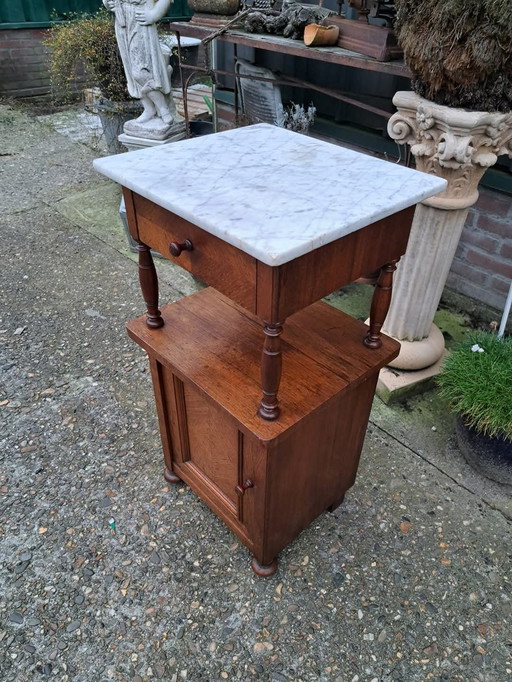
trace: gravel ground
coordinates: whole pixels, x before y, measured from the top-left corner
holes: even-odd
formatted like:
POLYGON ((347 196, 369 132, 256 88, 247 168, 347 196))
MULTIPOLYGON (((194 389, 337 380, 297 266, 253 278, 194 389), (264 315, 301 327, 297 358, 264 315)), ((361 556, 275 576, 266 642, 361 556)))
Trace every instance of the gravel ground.
MULTIPOLYGON (((150 378, 143 352, 125 336, 124 322, 143 311, 134 262, 56 212, 57 201, 102 181, 90 171, 93 152, 67 140, 21 112, 0 106, 1 165, 3 194, 0 347, 0 675, 2 681, 60 680, 64 682, 150 681, 389 682, 505 682, 512 679, 510 578, 512 537, 510 520, 399 441, 377 423, 370 424, 357 482, 335 514, 324 514, 280 555, 280 571, 270 579, 258 579, 249 568, 249 554, 217 517, 184 486, 165 483, 150 378)), ((177 290, 164 283, 161 299, 174 300, 177 290)))

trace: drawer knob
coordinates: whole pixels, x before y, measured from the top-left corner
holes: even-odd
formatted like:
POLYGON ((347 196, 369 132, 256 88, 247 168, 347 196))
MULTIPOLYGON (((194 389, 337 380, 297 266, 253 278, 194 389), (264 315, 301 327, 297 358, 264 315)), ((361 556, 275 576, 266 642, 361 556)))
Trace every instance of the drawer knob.
POLYGON ((183 243, 173 242, 170 243, 169 248, 170 253, 175 257, 177 257, 184 251, 193 251, 193 245, 191 241, 187 239, 183 243))
POLYGON ((254 487, 254 483, 249 479, 248 479, 241 485, 237 485, 235 489, 238 495, 242 496, 245 492, 248 489, 254 487))

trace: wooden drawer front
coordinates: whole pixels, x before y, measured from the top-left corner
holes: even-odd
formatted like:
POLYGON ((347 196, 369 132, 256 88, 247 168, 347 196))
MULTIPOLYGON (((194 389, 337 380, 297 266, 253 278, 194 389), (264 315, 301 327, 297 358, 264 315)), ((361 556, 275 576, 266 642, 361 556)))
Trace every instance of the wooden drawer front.
POLYGON ((256 311, 256 260, 251 256, 168 211, 137 195, 134 196, 139 239, 167 258, 198 277, 240 305, 252 312, 256 311), (183 243, 189 239, 194 247, 192 251, 185 250, 176 258, 169 251, 170 242, 183 243))
POLYGON ((271 319, 282 321, 287 317, 351 282, 402 256, 405 252, 415 207, 410 207, 308 253, 277 268, 273 268, 260 263, 258 267, 260 294, 258 298, 257 315, 266 320, 271 319))

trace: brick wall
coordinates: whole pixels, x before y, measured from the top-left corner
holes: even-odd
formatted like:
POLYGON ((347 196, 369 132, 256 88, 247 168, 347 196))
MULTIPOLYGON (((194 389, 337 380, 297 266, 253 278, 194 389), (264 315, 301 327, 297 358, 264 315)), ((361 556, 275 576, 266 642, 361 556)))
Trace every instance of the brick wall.
POLYGON ((499 310, 503 309, 512 276, 512 197, 508 195, 480 187, 480 196, 478 202, 470 209, 452 267, 447 280, 447 285, 458 292, 476 299, 499 310))
POLYGON ((46 35, 46 30, 41 28, 34 29, 0 29, 0 96, 9 97, 16 97, 33 96, 47 94, 50 90, 50 86, 47 65, 47 49, 42 43, 46 35))

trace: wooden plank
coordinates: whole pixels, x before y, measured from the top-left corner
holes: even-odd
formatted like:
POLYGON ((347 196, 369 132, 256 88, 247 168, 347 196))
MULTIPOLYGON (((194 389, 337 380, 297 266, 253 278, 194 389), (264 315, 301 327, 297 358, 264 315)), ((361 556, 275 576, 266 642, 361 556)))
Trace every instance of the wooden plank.
MULTIPOLYGON (((212 100, 212 87, 202 87, 190 86, 187 91, 187 97, 188 115, 190 120, 194 119, 199 120, 211 120, 211 113, 204 99, 206 97, 212 100)), ((181 88, 173 88, 172 93, 177 110, 180 115, 184 116, 183 93, 181 88)))
MULTIPOLYGON (((132 193, 134 200, 134 213, 136 217, 139 239, 155 251, 164 255, 248 309, 255 312, 256 298, 256 259, 248 254, 139 195, 132 193), (184 250, 180 255, 175 257, 171 255, 169 248, 171 242, 184 243, 187 239, 194 245, 191 251, 184 250)), ((128 213, 130 226, 133 221, 128 213)))
POLYGON ((266 320, 271 316, 275 320, 283 321, 290 315, 355 280, 402 256, 406 249, 414 208, 413 206, 358 230, 275 268, 258 263, 258 314, 266 320), (278 272, 277 278, 272 279, 273 287, 267 286, 260 296, 259 287, 265 284, 265 267, 278 272), (289 286, 289 282, 294 282, 296 286, 289 286), (272 311, 267 310, 272 302, 272 311))

